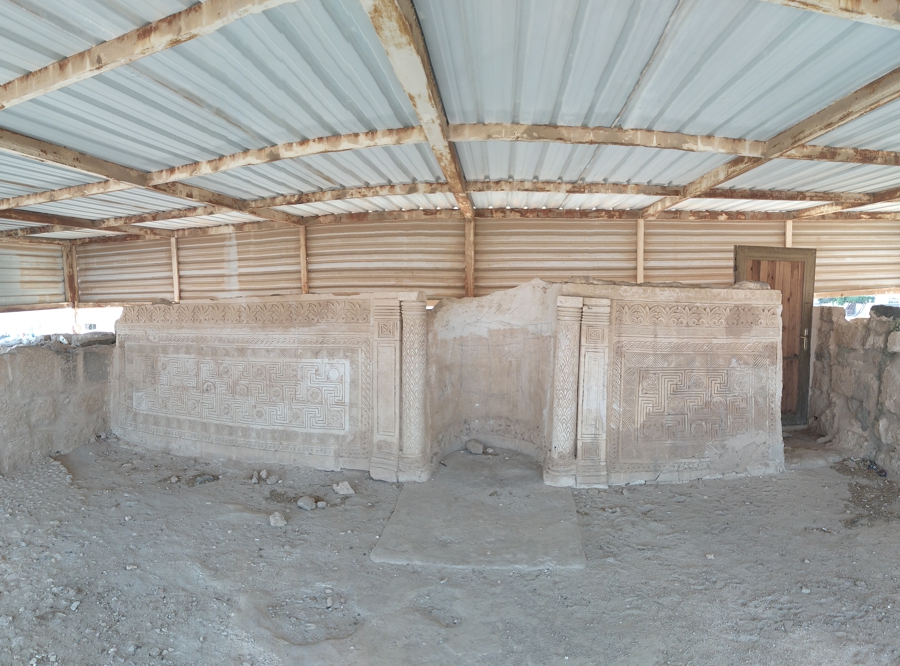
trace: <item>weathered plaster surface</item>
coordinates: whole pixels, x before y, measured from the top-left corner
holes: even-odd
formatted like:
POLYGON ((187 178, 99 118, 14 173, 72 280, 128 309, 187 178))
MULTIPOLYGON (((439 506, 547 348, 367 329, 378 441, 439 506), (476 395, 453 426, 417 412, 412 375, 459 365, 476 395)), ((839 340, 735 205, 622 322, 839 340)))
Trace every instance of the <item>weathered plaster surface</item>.
POLYGON ((108 397, 110 368, 114 347, 107 344, 83 348, 35 346, 17 347, 0 352, 0 473, 5 473, 17 466, 51 454, 69 452, 93 439, 95 435, 109 429, 108 397))
POLYGON ((544 463, 545 481, 555 485, 599 486, 640 481, 676 482, 731 474, 764 474, 784 469, 779 407, 781 391, 780 294, 751 284, 729 289, 577 283, 553 284, 537 281, 479 299, 443 302, 436 307, 429 326, 429 408, 436 453, 459 447, 471 437, 500 446, 510 446, 537 456, 544 463))
POLYGON ((376 478, 392 480, 427 479, 431 454, 426 439, 425 393, 420 385, 425 373, 425 300, 421 292, 364 294, 347 297, 320 295, 286 299, 241 299, 205 304, 156 305, 125 308, 118 325, 113 418, 116 434, 131 441, 188 455, 310 465, 324 469, 366 469, 376 478))
POLYGON ((872 457, 883 467, 900 474, 900 354, 900 308, 874 307, 870 317, 846 321, 843 308, 835 307, 814 308, 814 322, 817 335, 810 402, 810 416, 816 418, 819 434, 832 438, 834 445, 852 455, 872 457))

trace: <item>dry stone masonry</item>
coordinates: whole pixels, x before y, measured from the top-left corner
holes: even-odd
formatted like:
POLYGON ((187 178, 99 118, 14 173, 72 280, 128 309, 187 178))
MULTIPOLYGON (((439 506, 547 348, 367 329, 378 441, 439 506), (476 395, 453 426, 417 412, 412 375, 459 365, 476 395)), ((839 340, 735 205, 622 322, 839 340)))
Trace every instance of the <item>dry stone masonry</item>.
POLYGON ((846 320, 843 308, 835 307, 814 308, 814 320, 817 336, 810 400, 810 415, 816 418, 819 433, 832 441, 833 446, 851 455, 873 458, 883 467, 896 473, 900 472, 900 456, 897 449, 900 444, 900 308, 876 306, 871 309, 869 318, 846 320))

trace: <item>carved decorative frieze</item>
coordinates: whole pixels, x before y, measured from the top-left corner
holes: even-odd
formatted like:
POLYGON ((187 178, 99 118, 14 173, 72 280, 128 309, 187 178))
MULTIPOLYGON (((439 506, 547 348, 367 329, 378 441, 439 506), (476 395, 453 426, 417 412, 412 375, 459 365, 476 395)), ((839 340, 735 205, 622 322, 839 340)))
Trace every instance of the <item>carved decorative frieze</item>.
POLYGON ((780 306, 772 305, 757 306, 749 305, 725 305, 670 303, 641 303, 617 301, 615 323, 620 326, 661 327, 710 327, 714 328, 735 327, 769 327, 780 326, 780 306))
POLYGON ((551 447, 544 471, 544 482, 553 485, 574 485, 576 432, 577 428, 578 376, 580 357, 581 322, 583 303, 582 298, 560 296, 557 305, 557 324, 554 369, 553 423, 552 428, 551 447))
POLYGON ((401 480, 426 480, 429 474, 429 453, 426 446, 425 411, 426 338, 426 303, 421 301, 403 301, 401 305, 402 319, 402 415, 400 473, 401 480))
POLYGON ((233 304, 210 303, 204 304, 154 305, 127 307, 118 321, 122 324, 178 324, 259 325, 288 326, 322 324, 368 324, 370 320, 370 305, 368 301, 335 299, 288 302, 264 302, 233 304))

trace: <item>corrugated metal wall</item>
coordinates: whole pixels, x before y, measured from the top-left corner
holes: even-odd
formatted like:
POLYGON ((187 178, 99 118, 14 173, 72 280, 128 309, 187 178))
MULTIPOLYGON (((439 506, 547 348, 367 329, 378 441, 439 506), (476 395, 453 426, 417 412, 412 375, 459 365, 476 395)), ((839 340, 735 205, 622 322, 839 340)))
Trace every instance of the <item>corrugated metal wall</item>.
POLYGON ((179 276, 182 300, 228 298, 240 296, 260 296, 302 293, 301 274, 300 230, 295 227, 281 229, 183 238, 178 240, 179 276))
POLYGON ((63 255, 61 246, 53 245, 23 244, 0 245, 0 306, 18 306, 57 303, 65 302, 63 255))
POLYGON ((784 221, 762 222, 709 222, 649 221, 645 222, 645 253, 644 278, 646 282, 666 282, 673 281, 696 284, 709 284, 725 286, 733 284, 734 266, 734 245, 746 245, 784 247, 784 221))
POLYGON ((588 276, 609 280, 636 280, 636 222, 632 220, 619 221, 549 220, 477 220, 475 243, 475 271, 476 295, 484 295, 500 289, 510 288, 536 278, 559 281, 575 276, 588 276))
POLYGON ((347 293, 377 289, 416 289, 425 291, 429 298, 460 297, 464 295, 464 223, 460 221, 416 221, 335 225, 331 226, 309 226, 307 231, 310 291, 318 293, 347 293))
POLYGON ((793 247, 817 248, 816 284, 814 289, 819 293, 868 290, 874 292, 900 287, 900 224, 896 221, 804 221, 796 220, 793 224, 793 247))
POLYGON ((170 240, 80 245, 76 247, 76 269, 80 302, 91 303, 137 301, 151 301, 157 299, 173 299, 173 279, 170 240))

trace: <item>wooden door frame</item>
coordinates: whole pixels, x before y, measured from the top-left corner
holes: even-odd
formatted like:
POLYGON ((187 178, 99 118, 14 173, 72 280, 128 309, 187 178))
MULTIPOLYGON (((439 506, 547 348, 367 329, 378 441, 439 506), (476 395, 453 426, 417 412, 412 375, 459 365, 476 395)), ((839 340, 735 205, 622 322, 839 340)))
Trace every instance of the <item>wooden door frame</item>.
POLYGON ((812 315, 816 259, 816 250, 812 248, 790 248, 736 245, 734 249, 734 282, 746 281, 747 262, 753 260, 772 261, 804 262, 803 286, 800 329, 807 331, 807 343, 800 358, 798 384, 800 392, 796 417, 786 420, 782 416, 782 426, 804 425, 808 422, 811 358, 812 315))

